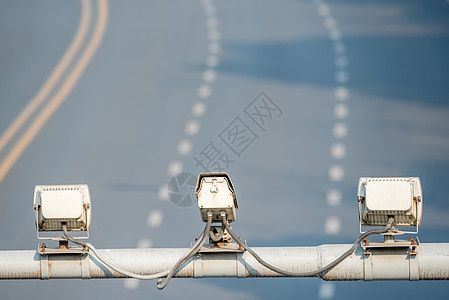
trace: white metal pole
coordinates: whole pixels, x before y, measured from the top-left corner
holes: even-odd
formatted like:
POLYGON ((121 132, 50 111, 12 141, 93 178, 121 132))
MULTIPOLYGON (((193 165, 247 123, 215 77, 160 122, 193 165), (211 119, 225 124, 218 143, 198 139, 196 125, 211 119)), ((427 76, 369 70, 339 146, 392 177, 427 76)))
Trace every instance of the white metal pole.
MULTIPOLYGON (((449 243, 421 244, 416 248, 417 255, 411 255, 408 248, 392 248, 370 249, 371 254, 365 254, 361 248, 324 276, 324 280, 449 280, 449 243)), ((106 267, 91 255, 67 254, 40 255, 37 251, 29 250, 25 251, 0 251, 0 279, 44 279, 67 278, 119 278, 124 276, 106 267)), ((203 253, 194 257, 184 265, 175 277, 199 278, 206 277, 285 277, 262 266, 248 253, 203 253)), ((322 245, 317 247, 253 247, 254 251, 269 263, 287 271, 296 272, 306 272, 315 270, 329 263, 351 247, 351 245, 322 245)), ((167 270, 189 249, 181 248, 173 249, 155 248, 153 249, 122 249, 96 250, 103 258, 121 268, 140 274, 150 274, 167 270)))

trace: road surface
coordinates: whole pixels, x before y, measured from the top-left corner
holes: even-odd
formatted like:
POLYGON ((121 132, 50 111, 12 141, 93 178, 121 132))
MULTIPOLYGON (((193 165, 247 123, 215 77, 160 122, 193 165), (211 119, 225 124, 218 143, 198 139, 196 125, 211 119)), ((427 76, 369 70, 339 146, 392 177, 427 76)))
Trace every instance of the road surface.
MULTIPOLYGON (((358 178, 364 176, 419 176, 422 181, 424 197, 423 223, 419 235, 421 242, 447 242, 449 230, 447 189, 449 161, 449 3, 445 1, 259 1, 144 1, 88 0, 64 2, 54 0, 34 2, 17 0, 0 2, 0 204, 0 226, 1 250, 35 249, 37 244, 32 203, 34 186, 38 184, 88 183, 91 189, 93 216, 90 241, 98 248, 187 247, 204 227, 196 207, 187 202, 176 206, 168 197, 167 184, 174 175, 184 172, 196 175, 200 172, 220 168, 230 173, 236 190, 240 208, 234 230, 252 246, 297 246, 352 242, 358 236, 358 219, 355 198, 358 178)), ((100 299, 122 298, 271 299, 275 297, 296 298, 348 299, 362 296, 366 299, 419 299, 430 294, 435 299, 446 299, 449 289, 447 282, 352 282, 330 283, 315 279, 174 279, 163 292, 157 290, 154 281, 104 280, 0 281, 1 299, 76 299, 82 296, 100 299)))

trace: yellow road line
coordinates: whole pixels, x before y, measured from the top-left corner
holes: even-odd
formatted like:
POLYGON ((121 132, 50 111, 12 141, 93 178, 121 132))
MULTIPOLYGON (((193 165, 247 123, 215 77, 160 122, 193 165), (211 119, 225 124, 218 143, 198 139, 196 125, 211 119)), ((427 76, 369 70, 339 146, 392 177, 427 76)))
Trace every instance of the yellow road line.
POLYGON ((0 154, 4 148, 28 119, 48 96, 62 75, 70 64, 73 58, 80 48, 86 37, 91 15, 91 5, 90 0, 81 0, 82 10, 80 22, 75 36, 71 44, 54 70, 39 91, 34 97, 15 119, 0 138, 0 154))
POLYGON ((33 140, 45 124, 66 98, 77 82, 100 45, 106 28, 108 15, 108 4, 107 0, 98 0, 98 18, 95 30, 91 39, 88 45, 70 74, 56 94, 53 97, 28 129, 14 146, 0 165, 0 183, 1 183, 9 171, 24 151, 33 140))

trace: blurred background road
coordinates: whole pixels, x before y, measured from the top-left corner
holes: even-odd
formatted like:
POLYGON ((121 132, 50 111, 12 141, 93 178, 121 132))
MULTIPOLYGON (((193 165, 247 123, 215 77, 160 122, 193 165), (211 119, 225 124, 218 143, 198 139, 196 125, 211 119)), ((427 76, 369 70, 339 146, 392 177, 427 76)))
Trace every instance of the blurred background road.
MULTIPOLYGON (((240 207, 234 229, 252 246, 300 246, 333 243, 352 243, 358 234, 356 195, 358 178, 364 176, 419 176, 422 181, 424 197, 423 223, 419 235, 421 242, 449 242, 449 199, 447 195, 449 156, 449 1, 244 1, 126 1, 108 0, 56 1, 17 1, 0 1, 0 229, 1 249, 36 249, 37 245, 32 204, 34 186, 38 184, 88 183, 91 189, 93 216, 90 241, 98 248, 187 247, 203 228, 196 206, 187 204, 175 205, 167 195, 167 182, 180 172, 195 173, 218 169, 229 172, 235 186, 240 207), (226 133, 247 130, 233 141, 226 133)), ((448 282, 324 282, 318 279, 174 279, 164 291, 158 291, 154 283, 129 280, 106 280, 2 281, 0 285, 1 299, 78 299, 82 294, 89 298, 234 299, 348 299, 352 298, 377 299, 421 299, 429 295, 434 299, 446 299, 449 292, 448 282)))

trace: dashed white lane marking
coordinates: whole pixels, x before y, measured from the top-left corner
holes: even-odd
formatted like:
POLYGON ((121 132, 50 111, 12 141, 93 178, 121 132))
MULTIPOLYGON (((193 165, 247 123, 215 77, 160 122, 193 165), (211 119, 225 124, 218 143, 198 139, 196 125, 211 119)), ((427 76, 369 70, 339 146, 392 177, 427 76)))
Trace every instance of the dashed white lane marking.
POLYGON ((173 161, 169 164, 168 169, 168 175, 171 177, 178 175, 183 172, 183 164, 179 161, 173 161))
POLYGON ((219 60, 217 56, 216 56, 210 55, 212 56, 208 56, 206 60, 206 65, 207 63, 208 67, 214 68, 218 66, 219 62, 219 60))
POLYGON ((340 119, 344 119, 348 117, 349 112, 348 107, 344 104, 337 104, 339 105, 335 105, 334 110, 334 114, 335 118, 340 119))
MULTIPOLYGON (((124 287, 127 289, 131 290, 135 290, 138 288, 139 284, 139 280, 134 278, 128 278, 124 280, 124 287)), ((137 246, 139 248, 150 248, 153 246, 153 242, 149 239, 147 238, 143 238, 139 240, 137 246)))
POLYGON ((218 27, 219 23, 218 19, 217 19, 213 17, 209 17, 206 21, 206 25, 210 30, 210 28, 214 28, 218 27))
POLYGON ((327 193, 326 200, 328 205, 333 207, 338 206, 341 204, 342 200, 342 195, 340 191, 336 189, 330 189, 327 193))
MULTIPOLYGON (((135 290, 138 288, 139 284, 139 280, 134 278, 126 278, 123 283, 125 288, 131 290, 135 290)), ((150 248, 153 246, 153 242, 149 239, 147 238, 143 238, 138 241, 137 248, 150 248)))
POLYGON ((320 4, 318 7, 318 12, 321 16, 325 17, 329 15, 330 13, 330 9, 328 5, 324 4, 320 4))
POLYGON ((328 176, 329 174, 329 179, 334 182, 339 182, 343 180, 345 172, 344 169, 341 165, 332 165, 329 169, 328 176))
POLYGON ((343 71, 340 71, 336 72, 335 77, 335 81, 336 79, 337 83, 342 84, 347 83, 349 77, 347 73, 347 72, 342 70, 343 71))
POLYGON ((330 29, 329 35, 330 39, 335 41, 336 40, 340 40, 342 37, 342 32, 337 29, 332 29, 331 31, 330 29))
POLYGON ((346 68, 348 66, 348 62, 346 58, 347 57, 342 56, 339 56, 335 57, 335 66, 338 68, 346 68))
POLYGON ((219 31, 217 30, 210 30, 208 34, 208 38, 212 41, 218 41, 220 39, 221 35, 219 31))
MULTIPOLYGON (((202 73, 203 84, 199 86, 197 93, 198 99, 205 100, 212 96, 212 89, 211 85, 217 78, 217 73, 215 69, 219 64, 219 60, 218 55, 221 51, 221 46, 219 42, 221 35, 219 28, 219 22, 215 15, 216 15, 216 9, 213 3, 213 0, 202 0, 204 14, 206 17, 205 23, 208 30, 207 37, 209 39, 208 50, 208 55, 206 59, 206 64, 208 68, 202 73)), ((193 143, 188 139, 184 139, 178 143, 177 150, 180 155, 187 155, 193 150, 193 143)), ((200 122, 194 119, 187 122, 185 126, 185 133, 190 136, 196 135, 200 129, 200 122)), ((170 163, 167 171, 169 176, 173 177, 179 174, 183 171, 183 164, 179 161, 175 160, 170 163)), ((199 101, 194 103, 191 110, 193 117, 198 118, 202 116, 206 111, 206 105, 203 101, 199 101)), ((160 186, 158 193, 158 198, 162 200, 168 200, 167 184, 160 186)))
POLYGON ((210 97, 212 93, 211 87, 209 85, 205 84, 203 85, 201 85, 198 89, 198 96, 200 99, 204 99, 210 97))
POLYGON ((324 21, 324 25, 328 30, 332 30, 336 28, 337 26, 336 20, 335 19, 331 17, 326 17, 324 21))
POLYGON ((349 92, 347 88, 340 86, 342 87, 338 87, 335 89, 334 96, 336 99, 337 100, 344 101, 342 100, 347 100, 349 96, 349 92))
MULTIPOLYGON (((214 82, 217 78, 217 73, 214 69, 219 65, 219 59, 217 55, 221 52, 221 46, 219 42, 221 34, 218 28, 219 22, 215 16, 216 10, 212 0, 202 0, 203 10, 206 17, 206 26, 208 29, 207 38, 209 39, 208 50, 208 55, 205 61, 208 69, 203 72, 203 84, 198 88, 197 95, 199 99, 204 100, 212 96, 212 90, 210 84, 214 82)), ((159 227, 162 223, 165 214, 160 210, 153 210, 149 212, 147 220, 147 225, 151 227, 159 227)), ((180 155, 187 155, 193 150, 193 144, 190 139, 185 139, 178 142, 177 150, 180 155)), ((185 133, 189 136, 194 136, 200 131, 200 122, 194 119, 187 122, 185 126, 185 133)), ((182 173, 184 166, 180 161, 175 160, 170 163, 167 171, 169 176, 172 177, 182 173)), ((192 106, 191 112, 194 118, 201 117, 206 111, 206 103, 199 101, 192 106)), ((165 201, 169 199, 168 190, 168 184, 162 184, 158 191, 158 198, 165 201)), ((124 288, 133 290, 138 289, 139 281, 135 279, 126 279, 124 282, 124 288)), ((152 241, 148 239, 141 239, 138 243, 138 247, 143 248, 147 248, 152 247, 152 241)))
POLYGON ((215 55, 220 53, 221 49, 221 47, 219 43, 215 42, 211 42, 208 47, 208 49, 209 53, 214 54, 215 54, 215 55))
POLYGON ((348 128, 347 128, 346 124, 342 123, 335 123, 333 127, 333 133, 334 137, 339 138, 344 138, 346 137, 348 132, 348 128))
POLYGON ((195 120, 192 120, 188 122, 185 127, 185 130, 188 135, 195 135, 199 132, 200 126, 199 122, 195 120))
POLYGON ((199 117, 203 115, 205 113, 206 109, 206 105, 202 102, 196 102, 192 107, 192 113, 195 117, 199 117))
POLYGON ((203 80, 208 83, 214 82, 216 80, 217 76, 217 75, 215 71, 211 69, 207 69, 209 70, 204 71, 203 76, 203 80))
POLYGON ((126 278, 124 281, 124 287, 129 290, 136 290, 138 288, 139 284, 139 280, 134 278, 126 278))
POLYGON ((160 210, 151 210, 148 216, 147 221, 148 226, 153 227, 158 227, 162 224, 163 218, 163 212, 160 210))
POLYGON ((141 239, 140 239, 137 245, 138 248, 152 248, 153 244, 152 240, 151 240, 147 238, 143 238, 141 239))
POLYGON ((325 222, 324 228, 325 226, 325 232, 329 235, 336 235, 340 232, 341 224, 341 219, 338 217, 328 217, 325 222))
POLYGON ((330 299, 334 297, 335 291, 335 287, 333 283, 329 282, 324 282, 320 284, 318 296, 321 299, 330 299))
POLYGON ((162 184, 164 185, 161 185, 158 191, 158 198, 162 200, 167 200, 169 199, 168 190, 168 185, 166 184, 162 184))
POLYGON ((334 52, 337 54, 342 54, 346 51, 346 47, 341 41, 337 41, 337 43, 336 41, 333 47, 334 52))
POLYGON ((215 16, 214 15, 216 12, 216 10, 214 6, 212 5, 206 5, 204 9, 204 14, 209 17, 215 16))
POLYGON ((193 147, 192 142, 189 140, 182 140, 178 145, 178 153, 182 155, 186 155, 190 153, 193 147))
MULTIPOLYGON (((346 47, 342 40, 343 34, 340 30, 336 19, 332 17, 331 10, 329 6, 323 3, 323 0, 315 0, 318 12, 323 18, 323 26, 327 29, 329 38, 333 45, 335 73, 335 82, 337 86, 334 91, 334 99, 336 100, 333 111, 335 120, 332 130, 334 138, 339 140, 331 144, 330 153, 333 161, 330 166, 328 172, 329 179, 334 186, 345 178, 345 169, 341 164, 346 155, 346 147, 343 140, 347 135, 348 129, 345 120, 349 114, 349 109, 345 102, 349 97, 349 92, 345 85, 349 80, 349 76, 347 71, 348 61, 346 54, 346 47)), ((324 227, 325 233, 329 235, 336 235, 340 233, 342 220, 336 216, 330 216, 325 220, 324 227)), ((336 188, 332 188, 327 191, 326 201, 329 206, 335 207, 341 205, 343 196, 341 191, 336 188)), ((321 299, 329 299, 334 297, 335 291, 335 287, 333 283, 326 282, 319 285, 318 296, 321 299)))
POLYGON ((344 144, 340 143, 334 143, 331 148, 331 154, 334 159, 342 159, 345 157, 346 153, 346 148, 344 144))

